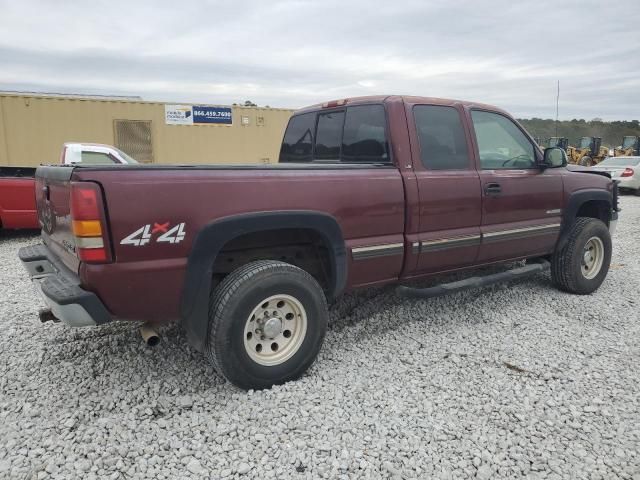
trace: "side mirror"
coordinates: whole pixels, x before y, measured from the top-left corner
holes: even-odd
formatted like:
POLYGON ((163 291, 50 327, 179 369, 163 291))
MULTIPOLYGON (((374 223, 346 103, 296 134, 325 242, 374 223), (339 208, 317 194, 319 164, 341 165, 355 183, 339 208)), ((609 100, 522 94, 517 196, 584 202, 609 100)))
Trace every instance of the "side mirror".
POLYGON ((543 168, 556 168, 563 167, 567 165, 567 156, 565 151, 561 148, 556 147, 552 147, 544 150, 544 156, 542 161, 540 165, 543 168))

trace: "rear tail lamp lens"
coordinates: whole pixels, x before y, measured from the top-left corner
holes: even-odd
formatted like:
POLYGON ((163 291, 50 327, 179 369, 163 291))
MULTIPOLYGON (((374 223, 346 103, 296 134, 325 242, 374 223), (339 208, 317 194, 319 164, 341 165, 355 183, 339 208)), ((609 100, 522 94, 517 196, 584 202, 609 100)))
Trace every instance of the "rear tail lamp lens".
POLYGON ((73 220, 73 232, 76 237, 95 237, 102 236, 102 231, 101 224, 99 220, 73 220))
POLYGON ((630 177, 634 175, 634 170, 631 168, 625 168, 625 169, 621 175, 621 177, 630 177))
POLYGON ((102 263, 110 261, 110 257, 107 246, 106 230, 103 225, 104 213, 100 188, 97 184, 90 182, 71 182, 71 204, 72 226, 78 258, 83 262, 92 263, 102 263))

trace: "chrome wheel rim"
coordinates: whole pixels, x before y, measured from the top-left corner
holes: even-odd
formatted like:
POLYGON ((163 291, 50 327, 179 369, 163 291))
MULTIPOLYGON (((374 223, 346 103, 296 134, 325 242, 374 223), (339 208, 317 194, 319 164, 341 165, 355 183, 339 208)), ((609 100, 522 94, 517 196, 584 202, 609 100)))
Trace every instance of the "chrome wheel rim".
POLYGON ((246 352, 251 359, 260 365, 271 366, 280 365, 293 356, 299 349, 305 337, 307 328, 307 314, 301 302, 290 295, 278 294, 265 299, 254 308, 246 321, 244 332, 244 344, 246 352))
POLYGON ((604 254, 604 246, 602 240, 599 238, 594 236, 587 241, 584 248, 581 263, 581 272, 585 279, 592 279, 597 276, 601 269, 603 264, 604 254))

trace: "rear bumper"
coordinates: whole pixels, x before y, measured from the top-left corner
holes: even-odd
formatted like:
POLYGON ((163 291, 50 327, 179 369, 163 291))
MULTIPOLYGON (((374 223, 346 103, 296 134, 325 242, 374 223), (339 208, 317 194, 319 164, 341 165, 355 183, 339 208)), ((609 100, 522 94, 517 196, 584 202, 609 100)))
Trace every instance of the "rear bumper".
POLYGON ((93 293, 80 288, 80 281, 77 275, 66 267, 62 263, 43 243, 39 245, 24 247, 19 250, 18 255, 33 282, 36 289, 41 295, 46 304, 57 318, 72 327, 103 325, 111 320, 111 315, 98 297, 93 293))
POLYGON ((618 184, 619 188, 624 189, 631 189, 635 190, 640 188, 640 179, 632 177, 619 177, 615 179, 618 184))

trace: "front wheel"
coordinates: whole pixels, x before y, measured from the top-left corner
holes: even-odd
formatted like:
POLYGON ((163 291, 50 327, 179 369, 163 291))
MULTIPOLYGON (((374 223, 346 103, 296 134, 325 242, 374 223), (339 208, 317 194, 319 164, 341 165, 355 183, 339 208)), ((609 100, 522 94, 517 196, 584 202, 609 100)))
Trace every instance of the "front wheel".
POLYGON ((304 270, 284 262, 264 260, 252 262, 230 273, 211 294, 209 314, 209 329, 207 341, 207 353, 217 371, 234 384, 245 389, 261 389, 299 378, 311 365, 320 351, 327 327, 327 305, 323 290, 315 279, 304 270))
POLYGON ((588 156, 584 156, 579 162, 581 166, 589 167, 593 166, 593 162, 592 158, 588 156))
POLYGON ((610 233, 606 225, 599 219, 579 217, 571 227, 567 240, 563 248, 553 254, 551 265, 551 271, 553 282, 561 289, 570 293, 583 294, 589 294, 596 290, 603 282, 607 274, 611 260, 612 248, 610 233))

